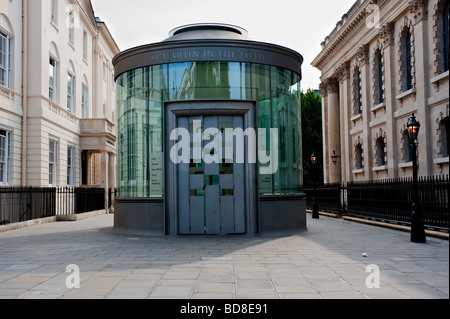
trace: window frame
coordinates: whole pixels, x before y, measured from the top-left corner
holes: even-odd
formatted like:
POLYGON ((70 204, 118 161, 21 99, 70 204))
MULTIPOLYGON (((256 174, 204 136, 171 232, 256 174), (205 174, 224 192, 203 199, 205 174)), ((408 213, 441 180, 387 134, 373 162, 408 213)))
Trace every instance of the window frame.
POLYGON ((57 186, 57 171, 58 161, 58 141, 55 139, 49 139, 49 172, 48 170, 49 177, 48 181, 50 186, 57 186))
POLYGON ((12 66, 12 40, 10 36, 4 32, 0 31, 0 45, 4 47, 4 51, 0 49, 0 55, 3 56, 0 60, 1 62, 3 59, 3 63, 0 62, 0 69, 2 72, 0 76, 0 85, 5 86, 3 87, 11 88, 12 66))
POLYGON ((402 86, 401 91, 405 92, 414 88, 413 59, 413 48, 412 33, 409 27, 405 27, 402 32, 401 41, 401 72, 402 86))
POLYGON ((354 115, 358 115, 362 114, 363 105, 362 86, 362 77, 360 68, 357 65, 354 70, 353 80, 354 86, 353 84, 354 90, 354 97, 355 101, 354 108, 354 115))
POLYGON ((70 10, 68 20, 69 18, 68 35, 68 42, 73 46, 75 42, 75 16, 74 11, 71 11, 70 10))
POLYGON ((364 149, 363 144, 359 143, 355 145, 355 167, 357 170, 362 169, 364 169, 364 149))
POLYGON ((74 74, 69 70, 68 69, 67 76, 67 109, 70 113, 74 113, 75 111, 75 86, 76 82, 75 80, 76 78, 74 74))
POLYGON ((386 145, 385 138, 383 137, 379 137, 376 141, 375 145, 376 149, 376 166, 384 166, 387 164, 386 155, 386 145))
POLYGON ((73 187, 74 185, 74 181, 75 153, 75 147, 74 147, 70 145, 68 146, 67 147, 67 186, 73 187))
POLYGON ((88 58, 88 35, 87 31, 84 30, 83 33, 83 58, 86 62, 88 58))
POLYGON ((445 72, 449 71, 449 53, 450 49, 449 46, 450 42, 449 37, 449 5, 450 1, 446 1, 443 6, 441 20, 442 18, 442 37, 443 45, 442 49, 443 59, 443 63, 442 67, 443 67, 442 73, 445 72))
POLYGON ((0 129, 0 185, 9 185, 10 181, 11 149, 11 132, 5 129, 0 129), (2 159, 3 156, 3 161, 2 159), (2 146, 3 143, 3 147, 2 146), (2 151, 3 148, 3 152, 2 151))
POLYGON ((89 90, 88 86, 84 83, 82 83, 82 90, 81 94, 82 94, 81 100, 82 108, 82 119, 90 118, 89 117, 89 90))
POLYGON ((58 0, 51 0, 50 17, 51 22, 53 22, 56 26, 57 22, 57 6, 58 0))
POLYGON ((382 52, 381 49, 377 49, 375 53, 374 58, 374 69, 375 75, 374 73, 375 85, 375 105, 377 105, 385 102, 384 93, 384 57, 382 52))
POLYGON ((57 103, 58 99, 58 73, 59 61, 54 56, 50 55, 49 60, 49 100, 55 103, 57 103), (50 74, 50 66, 54 67, 53 68, 53 74, 50 74), (52 84, 52 77, 53 79, 53 87, 52 84), (53 60, 54 64, 51 64, 53 60))

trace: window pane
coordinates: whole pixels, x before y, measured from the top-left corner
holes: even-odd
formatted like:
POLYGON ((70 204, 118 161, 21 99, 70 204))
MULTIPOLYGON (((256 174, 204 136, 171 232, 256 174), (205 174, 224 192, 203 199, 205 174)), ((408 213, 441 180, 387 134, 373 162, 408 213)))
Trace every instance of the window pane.
POLYGON ((88 88, 84 85, 82 85, 82 118, 88 118, 88 88))
POLYGON ((74 110, 73 109, 73 101, 74 83, 74 79, 72 75, 70 74, 68 74, 67 79, 67 109, 70 111, 74 110))

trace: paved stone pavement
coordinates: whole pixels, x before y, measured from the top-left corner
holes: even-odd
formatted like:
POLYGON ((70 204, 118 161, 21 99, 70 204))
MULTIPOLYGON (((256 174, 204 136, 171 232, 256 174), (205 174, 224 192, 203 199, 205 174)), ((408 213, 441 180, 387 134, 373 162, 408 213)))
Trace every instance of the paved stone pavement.
POLYGON ((149 237, 113 232, 113 215, 104 215, 74 222, 57 222, 0 233, 0 298, 39 299, 79 298, 86 299, 148 299, 248 299, 449 299, 449 241, 429 237, 426 244, 410 243, 409 233, 322 216, 319 220, 312 220, 308 214, 308 231, 286 236, 227 236, 149 237), (80 288, 69 289, 65 283, 75 284, 76 272, 66 272, 68 265, 76 265, 80 271, 80 288), (379 270, 379 288, 369 288, 377 283, 376 267, 369 265, 376 265, 379 270))

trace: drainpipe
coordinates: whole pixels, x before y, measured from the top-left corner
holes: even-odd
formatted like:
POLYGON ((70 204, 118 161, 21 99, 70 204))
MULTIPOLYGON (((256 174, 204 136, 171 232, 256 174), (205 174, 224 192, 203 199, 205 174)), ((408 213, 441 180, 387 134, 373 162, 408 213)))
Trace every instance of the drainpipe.
POLYGON ((21 171, 21 183, 22 187, 26 187, 27 181, 27 92, 27 83, 28 79, 27 72, 27 8, 28 0, 22 0, 22 107, 23 111, 22 120, 22 148, 21 171))

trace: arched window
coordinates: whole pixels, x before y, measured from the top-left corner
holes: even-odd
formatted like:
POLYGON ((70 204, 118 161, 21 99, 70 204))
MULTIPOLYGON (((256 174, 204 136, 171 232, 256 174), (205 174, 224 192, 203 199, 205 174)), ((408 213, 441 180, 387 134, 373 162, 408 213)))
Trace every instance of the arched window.
POLYGON ((376 165, 378 166, 382 166, 386 165, 386 145, 384 137, 379 137, 376 141, 376 165))
POLYGON ((12 77, 13 73, 12 71, 13 43, 12 39, 14 36, 13 30, 8 18, 0 13, 0 85, 4 86, 11 89, 12 87, 12 77))
POLYGON ((401 64, 402 70, 402 93, 413 88, 413 75, 412 70, 413 66, 412 61, 412 36, 410 31, 408 27, 405 27, 402 33, 401 42, 401 52, 402 58, 401 56, 402 66, 401 64))
POLYGON ((410 145, 408 130, 405 129, 402 134, 402 140, 403 146, 402 150, 403 150, 402 156, 403 158, 403 162, 406 163, 412 162, 412 149, 410 145))
POLYGON ((356 169, 363 169, 364 167, 364 158, 363 145, 359 143, 359 144, 356 145, 355 150, 355 165, 356 169))
POLYGON ((449 117, 446 118, 439 122, 440 136, 439 135, 440 144, 440 149, 441 157, 444 158, 449 156, 450 154, 450 128, 449 126, 450 122, 449 117))
POLYGON ((449 70, 449 0, 447 0, 444 5, 443 11, 442 14, 442 22, 443 28, 442 32, 443 50, 443 72, 445 72, 449 70))
POLYGON ((383 62, 383 56, 381 50, 377 50, 374 57, 374 69, 375 91, 375 104, 380 104, 384 102, 384 83, 383 62))
POLYGON ((354 94, 354 115, 357 115, 362 113, 362 85, 361 72, 358 66, 354 70, 353 80, 354 94))

